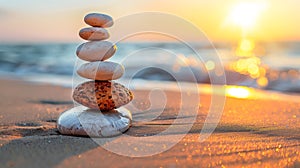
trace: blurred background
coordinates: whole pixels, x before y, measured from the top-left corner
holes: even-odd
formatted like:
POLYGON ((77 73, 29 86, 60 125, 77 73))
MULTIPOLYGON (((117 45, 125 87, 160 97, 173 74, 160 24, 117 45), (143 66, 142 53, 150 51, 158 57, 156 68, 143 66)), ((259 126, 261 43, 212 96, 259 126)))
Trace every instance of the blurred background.
MULTIPOLYGON (((83 1, 75 0, 46 0, 42 1, 32 0, 21 1, 15 0, 6 1, 0 0, 0 74, 3 78, 7 77, 40 82, 47 82, 67 86, 71 85, 74 66, 77 58, 75 52, 78 45, 83 42, 78 35, 78 31, 85 26, 82 18, 89 12, 97 12, 109 14, 115 19, 128 15, 140 12, 149 11, 164 12, 178 16, 190 22, 204 32, 213 45, 204 40, 196 39, 191 33, 185 38, 194 43, 194 48, 204 57, 209 57, 216 49, 224 65, 227 84, 246 86, 263 89, 296 93, 300 92, 300 16, 298 12, 300 1, 296 0, 288 0, 284 1, 278 0, 206 0, 189 0, 185 1, 177 0, 153 1, 141 0, 135 1, 123 0, 97 1, 87 0, 83 1)), ((117 44, 118 48, 116 55, 111 60, 116 61, 121 61, 123 57, 138 49, 152 46, 169 50, 176 54, 180 61, 175 62, 171 67, 180 73, 180 81, 191 82, 191 78, 185 75, 183 70, 187 65, 194 73, 198 83, 210 83, 207 71, 214 71, 216 64, 213 60, 201 62, 195 60, 195 53, 180 43, 164 36, 148 34, 146 35, 132 37, 117 44)), ((157 81, 175 81, 170 75, 159 69, 147 68, 135 75, 138 79, 157 81)), ((163 64, 165 55, 151 53, 140 55, 141 59, 152 58, 149 64, 163 64)), ((126 64, 126 70, 133 71, 141 63, 140 59, 126 64)))

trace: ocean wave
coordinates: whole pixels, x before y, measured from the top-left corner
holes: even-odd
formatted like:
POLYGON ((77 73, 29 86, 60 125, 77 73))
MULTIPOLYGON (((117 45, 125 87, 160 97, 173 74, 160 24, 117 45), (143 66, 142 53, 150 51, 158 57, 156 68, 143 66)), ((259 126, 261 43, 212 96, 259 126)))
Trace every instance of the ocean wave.
MULTIPOLYGON (((62 76, 68 78, 72 78, 74 67, 77 60, 74 52, 79 44, 0 44, 0 70, 2 75, 11 74, 24 78, 29 78, 33 76, 39 76, 40 79, 44 76, 51 76, 58 79, 62 76)), ((166 50, 171 50, 176 54, 180 54, 186 56, 192 56, 193 52, 179 44, 171 43, 157 43, 153 44, 145 43, 127 43, 118 45, 118 50, 112 61, 124 63, 126 68, 126 72, 123 78, 126 79, 130 78, 157 81, 176 81, 193 82, 210 84, 210 79, 204 63, 200 63, 195 65, 182 66, 180 65, 174 68, 173 63, 168 62, 165 55, 161 54, 156 57, 160 59, 153 59, 153 53, 149 53, 145 55, 140 55, 138 59, 132 59, 128 62, 121 62, 125 55, 130 55, 133 51, 146 47, 163 48, 166 50)), ((265 86, 260 86, 255 79, 248 74, 240 73, 231 69, 229 65, 236 59, 229 54, 230 48, 225 45, 217 45, 217 49, 221 55, 222 60, 225 65, 226 84, 231 85, 238 85, 264 89, 281 91, 286 92, 300 92, 300 51, 299 47, 300 43, 278 44, 276 48, 270 48, 267 55, 261 58, 261 62, 265 67, 265 77, 268 82, 265 86)), ((195 47, 202 55, 209 57, 209 52, 215 50, 203 44, 195 47)), ((58 83, 61 83, 57 80, 52 80, 58 83)))

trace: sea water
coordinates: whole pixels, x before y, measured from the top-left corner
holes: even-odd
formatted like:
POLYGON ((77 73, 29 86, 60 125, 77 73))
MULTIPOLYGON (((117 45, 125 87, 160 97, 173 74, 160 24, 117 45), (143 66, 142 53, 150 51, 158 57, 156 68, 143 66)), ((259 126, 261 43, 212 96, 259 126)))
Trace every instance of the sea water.
MULTIPOLYGON (((236 47, 231 44, 223 43, 217 43, 213 45, 202 43, 196 43, 192 46, 188 46, 180 43, 157 43, 130 42, 126 43, 117 43, 118 49, 116 53, 110 60, 121 63, 125 66, 127 72, 123 77, 124 81, 129 78, 157 81, 178 81, 204 83, 210 83, 208 72, 216 69, 218 58, 223 65, 226 76, 226 83, 232 85, 240 85, 264 89, 291 92, 300 92, 300 42, 263 43, 258 45, 264 50, 258 55, 253 55, 239 56, 236 52, 236 47), (254 65, 250 65, 252 60, 257 63, 254 65), (241 64, 246 61, 246 65, 241 64), (175 72, 175 78, 172 72, 175 72)), ((8 76, 38 82, 47 82, 66 86, 71 85, 75 67, 79 65, 81 61, 77 59, 75 51, 79 44, 75 43, 43 43, 41 44, 0 44, 0 75, 3 77, 8 76)))

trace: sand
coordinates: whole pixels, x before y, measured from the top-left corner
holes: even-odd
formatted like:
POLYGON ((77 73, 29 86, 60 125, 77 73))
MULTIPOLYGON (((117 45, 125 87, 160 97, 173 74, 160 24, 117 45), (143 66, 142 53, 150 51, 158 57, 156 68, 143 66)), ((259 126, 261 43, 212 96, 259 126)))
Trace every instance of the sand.
MULTIPOLYGON (((159 106, 159 100, 149 109, 150 105, 148 99, 149 90, 134 90, 135 98, 133 103, 139 108, 135 109, 130 105, 126 106, 133 111, 134 120, 132 127, 126 134, 135 137, 142 137, 154 135, 170 127, 175 128, 170 132, 155 137, 152 143, 164 147, 171 142, 175 141, 176 137, 183 136, 180 142, 167 151, 147 157, 131 157, 118 155, 107 150, 88 137, 76 137, 60 135, 55 126, 56 120, 60 113, 73 106, 71 95, 71 89, 58 86, 31 83, 9 79, 0 81, 1 102, 0 121, 0 167, 223 167, 300 167, 300 97, 267 92, 260 92, 260 98, 239 99, 227 97, 223 114, 220 122, 214 133, 203 142, 199 142, 199 135, 209 109, 212 95, 205 93, 200 93, 200 99, 199 114, 192 116, 197 118, 191 130, 187 134, 183 131, 190 123, 173 124, 180 109, 180 93, 173 91, 166 91, 167 102, 165 109, 159 106), (157 118, 153 121, 145 121, 150 118, 157 118), (164 111, 158 118, 158 111, 164 111)), ((136 147, 134 141, 128 141, 128 137, 121 136, 113 140, 120 148, 127 147, 129 151, 146 151, 154 147, 151 143, 136 147)), ((191 103, 186 103, 182 109, 188 113, 195 106, 191 103)), ((185 93, 190 96, 195 93, 185 93)), ((183 116, 179 120, 185 121, 183 116)))

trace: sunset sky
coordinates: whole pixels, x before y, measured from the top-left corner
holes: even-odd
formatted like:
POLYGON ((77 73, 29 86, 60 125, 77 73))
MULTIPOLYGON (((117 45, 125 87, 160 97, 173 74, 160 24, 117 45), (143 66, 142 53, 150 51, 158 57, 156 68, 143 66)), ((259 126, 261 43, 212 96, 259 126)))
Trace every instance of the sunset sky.
POLYGON ((248 36, 254 39, 262 41, 295 41, 300 40, 300 16, 299 12, 300 0, 253 0, 249 1, 243 0, 166 0, 163 1, 159 0, 99 0, 42 0, 0 0, 0 18, 1 22, 0 31, 1 42, 64 42, 79 41, 78 32, 80 28, 86 26, 83 22, 83 18, 86 13, 93 12, 100 12, 110 14, 114 19, 127 15, 139 12, 152 11, 164 12, 176 15, 194 24, 206 33, 209 39, 216 41, 233 41, 239 38, 245 31, 248 36))

